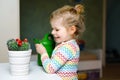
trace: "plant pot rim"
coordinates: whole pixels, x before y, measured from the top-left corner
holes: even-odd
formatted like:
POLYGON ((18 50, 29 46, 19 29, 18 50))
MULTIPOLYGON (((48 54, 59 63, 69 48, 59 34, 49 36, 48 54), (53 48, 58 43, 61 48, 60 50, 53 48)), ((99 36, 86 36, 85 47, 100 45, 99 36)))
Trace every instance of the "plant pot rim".
POLYGON ((8 52, 23 52, 32 51, 32 49, 28 49, 30 50, 22 51, 14 51, 8 50, 8 52))

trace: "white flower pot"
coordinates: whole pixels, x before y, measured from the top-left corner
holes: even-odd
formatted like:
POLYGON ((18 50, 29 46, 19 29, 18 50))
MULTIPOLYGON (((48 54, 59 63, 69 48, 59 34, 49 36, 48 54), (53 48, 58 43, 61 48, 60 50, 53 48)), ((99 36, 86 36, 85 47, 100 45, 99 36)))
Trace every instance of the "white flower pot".
POLYGON ((18 75, 23 76, 29 74, 29 67, 31 55, 32 50, 31 49, 27 51, 8 51, 9 56, 10 70, 11 74, 14 75, 18 75))

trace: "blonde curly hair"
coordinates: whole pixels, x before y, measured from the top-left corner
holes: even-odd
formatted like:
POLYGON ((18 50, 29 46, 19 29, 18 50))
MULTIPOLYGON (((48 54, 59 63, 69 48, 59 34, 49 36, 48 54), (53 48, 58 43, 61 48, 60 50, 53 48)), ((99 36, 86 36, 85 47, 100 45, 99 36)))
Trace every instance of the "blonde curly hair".
POLYGON ((78 4, 74 6, 66 5, 56 10, 51 14, 50 18, 50 22, 53 20, 60 18, 63 18, 62 24, 66 27, 68 27, 75 26, 76 28, 75 36, 77 36, 74 38, 78 39, 82 36, 81 35, 85 30, 84 17, 84 13, 83 15, 84 11, 84 6, 80 4, 78 4))

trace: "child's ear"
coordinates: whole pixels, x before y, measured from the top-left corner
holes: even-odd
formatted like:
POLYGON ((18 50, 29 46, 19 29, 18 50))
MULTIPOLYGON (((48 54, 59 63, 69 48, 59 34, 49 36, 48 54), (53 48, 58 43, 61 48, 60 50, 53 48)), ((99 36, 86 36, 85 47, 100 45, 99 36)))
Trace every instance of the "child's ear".
POLYGON ((70 33, 73 34, 76 32, 76 27, 75 26, 71 26, 70 29, 70 33))

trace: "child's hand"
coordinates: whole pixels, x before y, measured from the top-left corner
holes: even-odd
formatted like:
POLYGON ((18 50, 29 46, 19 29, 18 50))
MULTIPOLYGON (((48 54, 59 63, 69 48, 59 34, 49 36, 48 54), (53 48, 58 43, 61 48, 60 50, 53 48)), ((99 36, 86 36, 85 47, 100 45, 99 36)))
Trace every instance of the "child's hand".
POLYGON ((45 48, 42 44, 35 44, 36 50, 39 54, 42 54, 47 52, 45 48))

